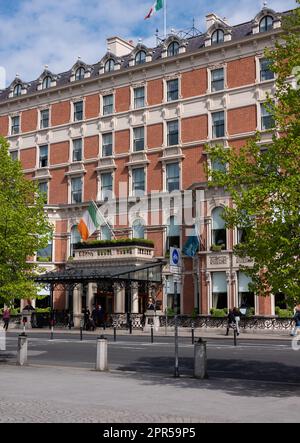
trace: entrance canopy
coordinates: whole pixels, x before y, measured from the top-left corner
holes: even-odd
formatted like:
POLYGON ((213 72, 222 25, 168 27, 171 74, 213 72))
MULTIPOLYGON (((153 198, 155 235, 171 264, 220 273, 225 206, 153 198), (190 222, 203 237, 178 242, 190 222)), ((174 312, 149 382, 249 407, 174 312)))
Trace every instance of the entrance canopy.
POLYGON ((40 284, 63 285, 68 285, 84 283, 92 283, 100 281, 110 281, 111 283, 132 282, 162 283, 162 268, 165 264, 162 262, 156 262, 149 265, 115 266, 83 267, 68 265, 65 269, 51 272, 35 277, 35 281, 40 284))

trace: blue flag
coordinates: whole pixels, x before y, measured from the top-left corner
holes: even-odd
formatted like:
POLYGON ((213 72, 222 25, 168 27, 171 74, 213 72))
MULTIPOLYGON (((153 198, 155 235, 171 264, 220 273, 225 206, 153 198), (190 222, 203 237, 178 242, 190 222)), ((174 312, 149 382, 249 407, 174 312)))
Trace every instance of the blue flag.
POLYGON ((198 250, 200 245, 198 237, 195 235, 189 237, 183 249, 184 254, 190 257, 194 257, 196 254, 198 250))

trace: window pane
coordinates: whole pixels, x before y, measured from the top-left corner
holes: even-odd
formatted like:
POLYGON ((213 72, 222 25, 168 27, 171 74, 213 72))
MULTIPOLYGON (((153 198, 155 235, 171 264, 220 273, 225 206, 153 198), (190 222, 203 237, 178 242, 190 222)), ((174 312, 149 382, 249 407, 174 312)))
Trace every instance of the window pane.
POLYGON ((76 72, 75 79, 78 81, 84 79, 85 75, 85 70, 82 66, 81 68, 78 68, 76 72))
POLYGON ((18 134, 20 131, 20 119, 18 115, 17 117, 13 117, 11 121, 12 121, 12 125, 11 132, 13 134, 18 134))
POLYGON ((73 161, 76 162, 82 161, 82 139, 78 139, 73 141, 73 161))
POLYGON ((167 86, 168 92, 167 100, 170 101, 178 100, 179 96, 178 87, 178 79, 174 80, 172 80, 167 82, 167 86))
POLYGON ((110 134, 103 134, 102 143, 103 141, 102 148, 102 156, 105 157, 112 156, 113 151, 112 148, 112 133, 108 133, 110 134))
POLYGON ((48 128, 49 126, 49 110, 43 110, 45 111, 41 111, 41 126, 42 130, 44 128, 48 128))
POLYGON ((170 44, 168 48, 168 56, 174 56, 178 54, 179 52, 179 44, 178 42, 174 42, 170 44))
POLYGON ((40 149, 40 168, 43 168, 48 166, 48 146, 41 146, 40 149))
POLYGON ((71 180, 72 196, 72 203, 81 203, 82 201, 82 182, 81 178, 75 178, 71 180))
POLYGON ((170 192, 181 189, 180 188, 180 170, 178 162, 173 164, 168 164, 166 169, 167 177, 167 191, 170 192))
POLYGON ((135 109, 137 109, 145 106, 145 88, 143 87, 139 87, 141 88, 136 88, 134 91, 134 105, 135 109))
POLYGON ((133 191, 133 195, 137 197, 140 196, 144 195, 145 191, 145 173, 144 168, 137 168, 139 169, 134 169, 132 172, 133 191))
POLYGON ((83 120, 83 103, 82 101, 74 104, 74 121, 79 121, 83 120))
POLYGON ((220 30, 215 31, 213 35, 212 36, 212 44, 216 44, 224 42, 224 33, 223 31, 219 29, 220 30))
POLYGON ((168 122, 168 146, 177 145, 179 140, 178 131, 178 121, 168 122))
POLYGON ((112 198, 113 184, 113 180, 112 173, 106 173, 101 175, 101 183, 102 199, 104 200, 107 198, 112 198))
POLYGON ((113 95, 103 96, 103 115, 108 115, 113 113, 113 95))
POLYGON ((262 59, 264 60, 260 60, 260 70, 261 76, 260 74, 261 80, 262 81, 264 81, 274 79, 274 72, 270 69, 271 63, 271 61, 267 59, 262 59))
POLYGON ((136 152, 145 150, 144 149, 144 127, 139 127, 141 128, 135 128, 134 131, 134 151, 136 152))
POLYGON ((271 114, 270 113, 266 107, 268 105, 264 104, 261 104, 261 124, 262 130, 266 130, 271 129, 275 127, 275 121, 273 115, 271 114))
POLYGON ((146 238, 145 237, 145 228, 143 223, 142 220, 138 220, 133 223, 133 238, 142 239, 146 238))
POLYGON ((106 62, 105 67, 105 72, 110 72, 114 70, 115 63, 113 59, 110 59, 106 62))
POLYGON ((218 112, 213 114, 212 113, 213 127, 213 138, 215 138, 224 137, 225 133, 224 118, 224 112, 218 112))
POLYGON ((135 61, 136 65, 142 64, 146 62, 146 53, 144 51, 140 51, 136 56, 136 57, 135 61))
POLYGON ((42 249, 40 249, 37 253, 37 258, 44 259, 46 260, 44 261, 52 261, 52 242, 49 242, 48 246, 46 248, 42 249))
POLYGON ((45 204, 47 204, 48 200, 48 182, 41 182, 43 183, 39 183, 39 186, 38 184, 40 194, 43 196, 45 204))
POLYGON ((211 88, 213 92, 221 90, 225 89, 224 88, 224 69, 222 68, 220 69, 214 70, 211 72, 212 82, 212 88, 211 88))

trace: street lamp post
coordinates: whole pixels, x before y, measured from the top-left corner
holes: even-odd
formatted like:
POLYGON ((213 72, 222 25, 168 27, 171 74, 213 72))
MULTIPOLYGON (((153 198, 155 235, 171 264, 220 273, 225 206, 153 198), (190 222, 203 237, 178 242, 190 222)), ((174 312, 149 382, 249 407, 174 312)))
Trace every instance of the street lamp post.
POLYGON ((178 307, 177 298, 177 282, 174 282, 174 303, 175 319, 174 317, 175 323, 175 370, 174 375, 177 379, 179 376, 179 352, 178 333, 178 321, 177 311, 178 307))

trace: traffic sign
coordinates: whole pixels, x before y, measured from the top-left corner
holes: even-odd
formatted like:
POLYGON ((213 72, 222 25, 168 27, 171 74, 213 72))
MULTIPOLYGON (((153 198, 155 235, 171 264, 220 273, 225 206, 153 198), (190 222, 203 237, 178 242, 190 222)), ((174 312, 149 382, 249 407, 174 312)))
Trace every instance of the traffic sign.
POLYGON ((180 267, 181 265, 181 250, 178 248, 170 248, 170 267, 180 267))

